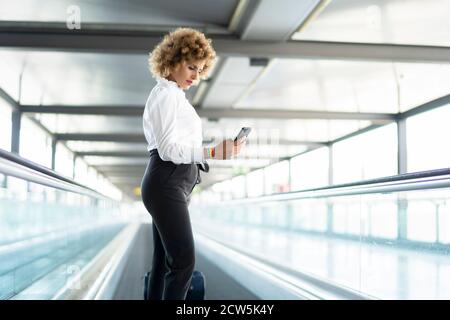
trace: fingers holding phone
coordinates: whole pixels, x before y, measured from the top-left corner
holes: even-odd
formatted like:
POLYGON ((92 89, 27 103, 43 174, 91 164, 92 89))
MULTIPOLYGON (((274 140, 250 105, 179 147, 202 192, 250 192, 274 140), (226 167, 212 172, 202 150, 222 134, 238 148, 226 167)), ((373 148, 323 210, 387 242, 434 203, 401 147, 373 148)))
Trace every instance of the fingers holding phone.
POLYGON ((240 153, 242 148, 246 143, 246 138, 244 137, 238 140, 232 140, 230 139, 224 140, 215 147, 215 154, 214 158, 217 159, 223 160, 228 159, 230 159, 236 156, 240 153))
POLYGON ((247 137, 246 136, 239 139, 240 140, 235 140, 234 143, 234 149, 235 149, 233 153, 234 153, 234 156, 236 156, 241 152, 242 148, 246 145, 247 141, 247 137))
POLYGON ((214 151, 214 159, 218 159, 223 160, 230 159, 237 156, 245 145, 247 140, 248 135, 252 129, 249 127, 243 127, 238 134, 234 139, 235 140, 230 139, 224 140, 222 142, 215 146, 214 151))

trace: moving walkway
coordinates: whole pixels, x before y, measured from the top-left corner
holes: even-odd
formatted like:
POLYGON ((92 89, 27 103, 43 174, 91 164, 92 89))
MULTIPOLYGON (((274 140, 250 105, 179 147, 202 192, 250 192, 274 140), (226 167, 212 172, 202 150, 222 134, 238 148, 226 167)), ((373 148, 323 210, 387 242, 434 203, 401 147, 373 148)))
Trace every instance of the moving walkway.
MULTIPOLYGON (((251 198, 225 200, 213 203, 194 202, 190 204, 197 249, 197 267, 207 276, 207 299, 450 299, 450 205, 449 201, 450 169, 439 169, 308 190, 281 193, 251 198)), ((0 291, 0 299, 141 299, 143 274, 151 265, 151 229, 149 216, 142 212, 136 215, 125 214, 124 205, 53 171, 0 149, 0 291)))

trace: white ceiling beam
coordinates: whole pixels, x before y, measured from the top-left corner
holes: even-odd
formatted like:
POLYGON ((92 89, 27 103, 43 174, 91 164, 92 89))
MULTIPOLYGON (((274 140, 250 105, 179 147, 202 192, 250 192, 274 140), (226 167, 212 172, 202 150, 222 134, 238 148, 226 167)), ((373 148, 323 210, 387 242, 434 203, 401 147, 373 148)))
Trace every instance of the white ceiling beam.
MULTIPOLYGON (((323 41, 285 41, 281 39, 276 41, 272 40, 241 40, 223 36, 212 35, 214 48, 221 57, 255 57, 278 58, 307 59, 328 59, 382 61, 411 62, 450 62, 450 47, 360 43, 329 42, 323 41)), ((86 52, 102 52, 147 54, 161 39, 161 35, 147 34, 128 32, 113 32, 107 29, 101 31, 89 30, 89 26, 84 26, 82 30, 68 30, 64 28, 56 30, 41 29, 37 23, 31 27, 10 26, 7 28, 0 26, 0 47, 73 52, 77 51, 86 52)))
MULTIPOLYGON (((362 120, 391 122, 396 120, 396 114, 380 113, 344 112, 330 111, 296 110, 288 110, 279 108, 267 109, 242 109, 220 108, 203 108, 197 110, 198 115, 203 118, 215 119, 230 118, 274 119, 319 119, 342 120, 362 120)), ((61 114, 86 115, 135 116, 141 117, 143 112, 144 108, 140 106, 126 106, 120 107, 98 106, 51 106, 29 105, 24 105, 19 108, 24 113, 61 114)))

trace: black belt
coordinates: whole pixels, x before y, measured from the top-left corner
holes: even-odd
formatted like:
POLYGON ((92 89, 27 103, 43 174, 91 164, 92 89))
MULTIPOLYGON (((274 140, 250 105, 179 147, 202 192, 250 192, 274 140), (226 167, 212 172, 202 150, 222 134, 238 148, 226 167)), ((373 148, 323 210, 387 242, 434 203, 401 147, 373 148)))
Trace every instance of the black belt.
MULTIPOLYGON (((207 162, 206 161, 198 164, 197 165, 199 169, 200 170, 206 172, 206 173, 209 172, 209 166, 207 162)), ((152 156, 156 154, 159 156, 158 150, 157 149, 153 149, 149 151, 150 155, 152 156)))
POLYGON ((204 162, 203 162, 199 164, 197 164, 197 165, 200 170, 205 172, 205 173, 209 172, 209 165, 206 161, 204 162))

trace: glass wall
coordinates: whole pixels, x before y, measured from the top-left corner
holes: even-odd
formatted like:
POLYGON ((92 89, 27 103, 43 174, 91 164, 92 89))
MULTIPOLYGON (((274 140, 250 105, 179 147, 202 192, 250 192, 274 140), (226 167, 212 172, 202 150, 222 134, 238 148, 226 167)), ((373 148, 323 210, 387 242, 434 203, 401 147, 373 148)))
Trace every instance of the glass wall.
MULTIPOLYGON (((398 154, 397 125, 392 123, 333 144, 332 149, 333 171, 332 184, 340 184, 376 178, 396 175, 398 171, 398 154)), ((294 157, 251 172, 245 175, 247 188, 246 195, 252 197, 281 192, 292 191, 328 186, 330 160, 328 147, 324 147, 294 157)), ((446 106, 417 115, 407 119, 407 152, 408 172, 413 172, 450 167, 450 151, 446 147, 446 137, 450 135, 450 130, 446 120, 450 118, 450 104, 446 106)), ((233 188, 227 191, 231 194, 242 193, 234 183, 233 188)), ((221 185, 221 194, 227 193, 222 183, 221 185)))
POLYGON ((259 169, 251 172, 247 174, 247 193, 248 197, 255 197, 260 196, 264 194, 264 169, 259 169))
POLYGON ((87 175, 87 180, 86 185, 93 189, 98 190, 99 180, 98 178, 99 176, 98 172, 93 168, 88 166, 87 175))
MULTIPOLYGON (((232 198, 232 192, 231 180, 225 180, 225 181, 217 183, 212 186, 212 191, 213 191, 220 196, 219 197, 222 201, 227 200, 231 200, 232 198)), ((192 198, 196 198, 194 194, 192 198)))
POLYGON ((44 186, 12 177, 8 177, 8 187, 0 187, 0 299, 50 299, 94 258, 118 233, 127 223, 127 218, 121 214, 119 203, 105 199, 97 198, 64 191, 44 186))
POLYGON ((245 198, 246 196, 246 177, 243 175, 239 175, 241 176, 237 176, 231 179, 232 191, 233 198, 245 198))
POLYGON ((448 123, 450 118, 450 105, 449 105, 408 118, 406 123, 407 129, 407 151, 408 171, 411 172, 450 167, 450 150, 447 146, 450 133, 450 127, 448 123))
POLYGON ((23 72, 25 63, 24 62, 24 57, 26 53, 16 50, 0 50, 0 88, 3 90, 16 101, 19 101, 20 76, 23 72))
MULTIPOLYGON (((398 152, 397 137, 397 125, 393 123, 366 132, 336 143, 332 147, 333 171, 332 184, 340 184, 381 177, 396 175, 398 170, 397 156, 398 152)), ((261 169, 255 170, 243 176, 246 180, 247 190, 247 198, 276 193, 323 187, 329 185, 330 156, 328 147, 323 147, 318 149, 301 154, 290 159, 275 163, 261 169)), ((228 198, 239 197, 236 193, 243 194, 241 186, 231 183, 232 179, 215 184, 211 191, 218 192, 222 195, 229 193, 228 198), (231 189, 226 190, 225 184, 230 184, 231 189)))
POLYGON ((87 184, 88 178, 87 179, 88 173, 88 167, 84 160, 81 158, 76 158, 75 163, 75 177, 74 179, 78 182, 82 184, 87 184))
POLYGON ((269 262, 289 269, 295 274, 312 276, 324 280, 327 284, 341 286, 372 297, 382 299, 450 299, 450 206, 449 189, 437 189, 386 193, 270 202, 236 203, 231 202, 208 205, 197 205, 190 209, 194 227, 198 232, 238 250, 247 252, 269 262))
POLYGON ((61 143, 57 143, 56 145, 55 164, 55 170, 63 175, 67 176, 68 177, 73 178, 73 170, 74 164, 73 157, 74 157, 73 153, 69 150, 61 143))
POLYGON ((21 121, 20 140, 20 145, 19 152, 20 156, 49 168, 51 168, 52 144, 52 140, 50 136, 29 119, 25 116, 23 116, 21 121))
POLYGON ((265 180, 265 194, 269 194, 289 191, 289 161, 285 160, 274 164, 264 168, 265 180))
POLYGON ((316 150, 312 151, 296 156, 291 159, 291 185, 292 191, 304 189, 308 189, 327 186, 329 183, 329 147, 323 147, 316 150))
POLYGON ((335 143, 332 150, 333 154, 333 184, 339 184, 368 179, 393 175, 396 175, 398 171, 397 166, 397 129, 396 124, 391 124, 367 132, 345 140, 335 143))
POLYGON ((0 148, 10 152, 11 148, 11 125, 12 127, 11 117, 12 111, 10 107, 0 98, 0 148))
POLYGON ((99 174, 98 175, 98 187, 96 190, 101 193, 117 201, 121 201, 123 196, 122 191, 121 191, 105 177, 103 175, 99 174))

